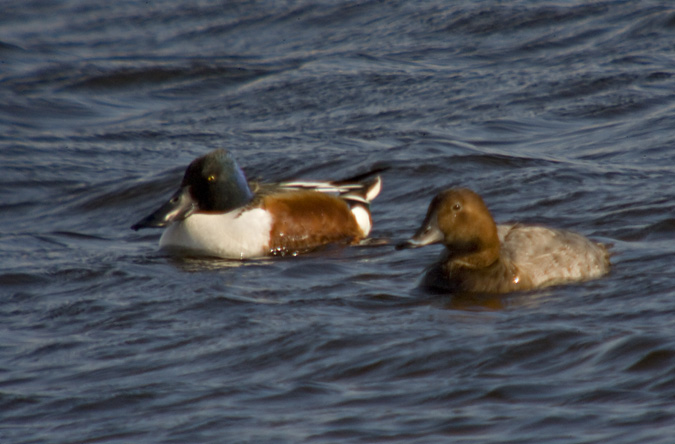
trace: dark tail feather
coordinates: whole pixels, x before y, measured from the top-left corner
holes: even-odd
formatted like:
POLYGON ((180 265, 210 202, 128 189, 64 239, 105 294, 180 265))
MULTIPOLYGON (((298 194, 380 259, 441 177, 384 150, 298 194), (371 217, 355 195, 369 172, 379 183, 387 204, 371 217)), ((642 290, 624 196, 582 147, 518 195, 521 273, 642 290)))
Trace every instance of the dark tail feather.
POLYGON ((382 166, 380 167, 376 167, 364 173, 361 173, 357 175, 347 178, 335 181, 332 181, 333 184, 338 185, 361 182, 373 176, 381 173, 390 169, 390 166, 382 166))
POLYGON ((340 197, 344 199, 352 204, 360 204, 368 206, 372 200, 379 195, 382 185, 381 177, 379 175, 369 180, 360 182, 360 187, 341 194, 340 197))

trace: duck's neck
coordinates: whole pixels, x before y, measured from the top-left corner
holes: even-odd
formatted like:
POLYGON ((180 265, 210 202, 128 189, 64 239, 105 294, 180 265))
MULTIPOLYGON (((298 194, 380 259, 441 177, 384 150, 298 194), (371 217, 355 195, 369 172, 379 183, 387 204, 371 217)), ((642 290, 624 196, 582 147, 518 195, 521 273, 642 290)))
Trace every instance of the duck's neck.
POLYGON ((529 288, 529 281, 523 281, 516 266, 506 259, 499 257, 489 263, 487 256, 479 256, 473 255, 469 257, 457 257, 451 258, 444 264, 444 274, 446 279, 453 283, 456 289, 469 292, 502 293, 529 288))
POLYGON ((500 257, 500 246, 497 238, 496 242, 492 242, 487 245, 483 245, 476 250, 468 252, 460 252, 449 250, 448 253, 448 261, 453 264, 453 267, 471 269, 482 269, 490 267, 499 261, 500 257))

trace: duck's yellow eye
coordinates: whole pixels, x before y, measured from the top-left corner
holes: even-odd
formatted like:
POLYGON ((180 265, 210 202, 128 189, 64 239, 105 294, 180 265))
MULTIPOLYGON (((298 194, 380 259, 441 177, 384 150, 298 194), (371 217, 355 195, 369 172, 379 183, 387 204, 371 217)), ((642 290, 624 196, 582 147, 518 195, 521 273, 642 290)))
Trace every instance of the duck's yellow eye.
POLYGON ((211 182, 215 181, 216 177, 215 175, 211 175, 207 177, 207 181, 211 182))

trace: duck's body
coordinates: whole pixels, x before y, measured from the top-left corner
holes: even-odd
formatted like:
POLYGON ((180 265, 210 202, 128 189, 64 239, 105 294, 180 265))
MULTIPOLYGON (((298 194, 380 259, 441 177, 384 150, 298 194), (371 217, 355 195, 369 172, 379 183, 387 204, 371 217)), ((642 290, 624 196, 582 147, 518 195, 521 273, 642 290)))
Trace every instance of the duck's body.
POLYGON ((368 236, 372 226, 368 203, 379 194, 381 183, 379 176, 367 182, 289 182, 277 184, 249 184, 231 155, 224 150, 216 150, 192 162, 187 170, 180 189, 167 204, 134 225, 133 229, 168 226, 160 240, 160 248, 175 252, 239 259, 301 252, 334 242, 354 243, 368 236))
POLYGON ((163 233, 158 244, 162 250, 176 253, 212 256, 226 258, 247 258, 263 256, 267 253, 271 226, 271 217, 265 210, 255 208, 244 212, 238 211, 223 213, 196 213, 185 219, 170 224, 163 233))
POLYGON ((564 283, 598 278, 609 271, 609 256, 605 247, 573 232, 543 227, 518 224, 497 226, 480 196, 468 189, 451 189, 438 194, 430 206, 425 221, 414 237, 403 246, 416 247, 441 242, 446 246, 441 261, 430 268, 425 277, 424 284, 446 290, 462 292, 501 293, 540 288, 564 283))
POLYGON ((554 285, 561 283, 579 280, 586 280, 601 277, 609 271, 609 253, 604 245, 594 242, 575 232, 538 226, 531 226, 516 224, 509 227, 502 243, 502 250, 504 258, 517 266, 521 273, 528 276, 533 288, 554 285))

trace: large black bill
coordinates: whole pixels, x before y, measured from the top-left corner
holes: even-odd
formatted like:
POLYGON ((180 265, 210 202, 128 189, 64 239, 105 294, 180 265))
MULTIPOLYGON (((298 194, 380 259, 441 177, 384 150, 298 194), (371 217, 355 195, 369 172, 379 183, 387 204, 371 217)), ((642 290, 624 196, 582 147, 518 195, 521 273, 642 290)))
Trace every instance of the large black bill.
POLYGON ((147 228, 164 227, 172 222, 182 220, 186 218, 196 210, 196 205, 190 194, 189 187, 185 186, 178 190, 167 202, 154 212, 148 216, 140 220, 130 228, 136 230, 143 228, 147 228))

